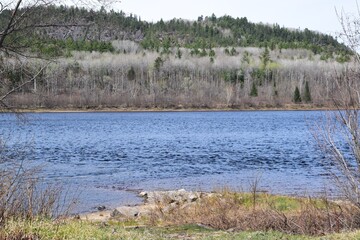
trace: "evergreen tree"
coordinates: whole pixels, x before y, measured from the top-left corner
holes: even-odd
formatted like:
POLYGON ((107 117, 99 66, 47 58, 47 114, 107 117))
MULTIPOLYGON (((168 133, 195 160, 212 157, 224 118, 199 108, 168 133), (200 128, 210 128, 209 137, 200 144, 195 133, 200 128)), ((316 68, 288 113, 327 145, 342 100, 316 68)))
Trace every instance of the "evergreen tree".
POLYGON ((258 95, 257 87, 256 86, 255 82, 253 82, 252 87, 250 92, 250 96, 255 97, 259 96, 258 95))
POLYGON ((160 70, 160 66, 161 68, 164 62, 161 57, 157 57, 155 60, 154 65, 155 68, 158 72, 160 70))
POLYGON ((209 54, 210 57, 213 58, 214 58, 216 54, 214 50, 212 49, 210 49, 209 54))
POLYGON ((308 82, 306 80, 305 85, 305 91, 303 96, 303 100, 307 103, 311 102, 312 101, 311 99, 311 95, 308 82))
POLYGON ((128 71, 127 76, 128 80, 135 80, 136 76, 135 70, 134 69, 132 65, 131 67, 128 71))
POLYGON ((177 58, 181 59, 182 56, 182 52, 178 46, 177 50, 176 55, 177 58))
POLYGON ((238 53, 234 47, 233 46, 230 52, 230 55, 233 56, 237 55, 238 53))
POLYGON ((294 93, 293 101, 294 103, 298 103, 302 102, 302 100, 300 95, 300 91, 299 91, 298 87, 296 87, 294 93))
POLYGON ((266 47, 264 51, 261 55, 260 57, 262 65, 263 68, 265 69, 270 61, 271 61, 270 57, 270 53, 268 48, 266 47))

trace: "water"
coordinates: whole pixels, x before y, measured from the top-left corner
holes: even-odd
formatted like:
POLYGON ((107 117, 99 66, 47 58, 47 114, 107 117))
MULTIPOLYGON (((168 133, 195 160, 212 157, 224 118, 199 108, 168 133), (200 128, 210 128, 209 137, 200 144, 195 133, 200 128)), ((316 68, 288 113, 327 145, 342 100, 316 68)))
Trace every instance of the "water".
POLYGON ((7 114, 0 115, 0 129, 3 136, 9 136, 8 143, 15 146, 27 145, 33 150, 31 161, 44 166, 44 176, 47 181, 62 182, 71 189, 80 189, 82 193, 80 197, 82 204, 81 210, 86 211, 98 205, 112 206, 138 203, 142 200, 136 197, 136 192, 143 190, 160 190, 184 188, 188 190, 202 190, 209 191, 226 186, 238 190, 247 190, 254 178, 260 178, 260 188, 274 193, 287 194, 315 194, 321 192, 329 184, 328 177, 323 168, 322 153, 318 150, 309 129, 324 114, 316 111, 241 111, 239 112, 161 112, 97 113, 51 113, 27 114, 27 124, 17 123, 14 116, 7 114))

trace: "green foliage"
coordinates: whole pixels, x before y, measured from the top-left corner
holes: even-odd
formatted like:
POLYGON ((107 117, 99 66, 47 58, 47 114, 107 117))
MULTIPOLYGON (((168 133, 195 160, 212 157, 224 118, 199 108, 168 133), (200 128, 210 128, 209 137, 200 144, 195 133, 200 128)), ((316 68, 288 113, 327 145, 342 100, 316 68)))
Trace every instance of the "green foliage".
POLYGON ((204 48, 200 51, 199 56, 204 57, 208 55, 208 54, 205 48, 204 48))
POLYGON ((276 81, 274 81, 273 84, 273 96, 277 97, 278 95, 278 93, 276 81))
POLYGON ((351 59, 350 54, 345 52, 340 52, 340 54, 336 57, 336 61, 340 63, 342 63, 349 62, 351 59))
POLYGON ((171 43, 171 39, 170 38, 166 38, 163 42, 162 45, 162 49, 161 54, 169 54, 170 52, 171 43))
POLYGON ((301 103, 302 101, 300 94, 300 92, 298 88, 299 87, 296 87, 294 92, 293 101, 295 103, 301 103))
MULTIPOLYGON (((287 49, 291 48, 298 49, 303 48, 311 50, 316 54, 323 54, 322 59, 326 60, 335 54, 340 62, 347 61, 348 55, 352 54, 348 47, 338 41, 331 36, 308 30, 290 30, 277 24, 273 25, 257 24, 249 22, 247 18, 235 18, 226 15, 221 17, 211 16, 200 16, 197 21, 192 22, 179 19, 173 19, 166 22, 162 20, 155 23, 149 23, 132 14, 127 15, 123 12, 107 11, 103 9, 96 11, 83 8, 59 6, 36 7, 35 12, 39 12, 46 19, 42 19, 47 22, 51 21, 67 23, 81 22, 94 24, 83 30, 86 37, 69 42, 65 39, 54 39, 53 45, 43 49, 44 54, 52 56, 64 54, 64 49, 72 51, 113 51, 111 44, 105 43, 105 39, 101 39, 101 35, 97 29, 110 29, 106 39, 114 40, 123 38, 122 33, 127 33, 129 40, 138 41, 144 49, 154 50, 163 54, 169 54, 171 48, 178 47, 184 47, 194 49, 201 49, 200 54, 205 55, 204 49, 211 49, 211 47, 226 47, 226 53, 233 57, 238 54, 235 47, 268 47, 272 49, 287 49), (231 34, 225 36, 220 29, 228 29, 231 34), (60 46, 58 41, 66 41, 66 47, 60 46), (87 42, 82 39, 92 39, 87 42)), ((51 29, 42 29, 36 33, 40 38, 50 39, 51 29)), ((12 16, 9 11, 2 11, 0 15, 0 25, 12 16)), ((194 50, 193 55, 199 55, 194 50)))
POLYGON ((320 57, 320 60, 325 61, 329 60, 329 59, 333 58, 333 54, 330 52, 323 52, 320 57))
POLYGON ((161 67, 162 67, 164 62, 161 57, 157 57, 155 60, 154 64, 154 68, 158 71, 159 71, 161 67))
POLYGON ((31 52, 36 53, 42 56, 51 57, 67 56, 71 56, 71 51, 86 51, 90 52, 94 51, 101 52, 113 52, 115 50, 110 42, 95 41, 89 41, 79 40, 75 41, 71 39, 62 40, 56 39, 45 39, 34 36, 29 38, 22 44, 31 46, 31 52))
POLYGON ((182 55, 182 52, 178 46, 176 53, 176 57, 180 59, 181 59, 182 55))
POLYGON ((254 80, 258 80, 256 81, 260 83, 260 86, 265 79, 265 70, 263 69, 257 68, 253 70, 251 74, 251 75, 254 80))
POLYGON ((26 77, 25 74, 21 68, 5 68, 4 70, 4 74, 5 78, 9 80, 9 88, 15 88, 18 84, 22 82, 22 80, 26 77))
POLYGON ((230 55, 233 56, 239 55, 238 54, 238 53, 234 47, 233 46, 230 52, 230 55))
POLYGON ((254 81, 252 84, 252 85, 250 93, 250 96, 255 97, 259 96, 258 95, 258 92, 257 87, 254 81))
POLYGON ((198 48, 193 48, 193 50, 192 48, 190 52, 191 56, 198 55, 199 55, 200 51, 199 52, 198 48))
POLYGON ((243 64, 247 63, 245 64, 250 64, 251 60, 251 53, 250 53, 247 51, 245 51, 241 61, 242 63, 243 64))
POLYGON ((241 83, 243 84, 245 80, 245 78, 244 74, 242 70, 238 70, 234 69, 233 70, 229 70, 224 72, 223 75, 225 81, 228 82, 235 84, 240 82, 241 83))
POLYGON ((264 68, 265 69, 270 61, 271 61, 270 57, 270 53, 268 48, 266 47, 263 53, 261 54, 260 59, 261 60, 262 68, 264 68))
POLYGON ((305 83, 305 91, 303 97, 304 102, 308 103, 312 101, 310 90, 309 85, 307 80, 305 83))
MULTIPOLYGON (((65 49, 72 51, 86 51, 93 52, 91 51, 106 52, 112 52, 115 50, 110 42, 97 41, 95 40, 89 41, 79 40, 75 41, 71 39, 67 39, 65 49)), ((59 40, 58 39, 58 44, 61 45, 63 44, 63 41, 59 40)))
POLYGON ((234 47, 232 47, 230 51, 228 48, 225 48, 224 52, 225 54, 230 56, 234 56, 238 55, 238 53, 234 47))
POLYGON ((214 58, 215 56, 216 55, 214 50, 212 49, 210 49, 209 53, 209 57, 214 58))
MULTIPOLYGON (((154 226, 142 227, 140 223, 134 224, 127 227, 124 222, 115 222, 111 221, 99 223, 87 221, 72 220, 67 220, 53 221, 47 220, 25 221, 15 220, 4 226, 0 230, 0 239, 42 239, 46 240, 51 239, 106 239, 110 240, 129 239, 167 239, 182 238, 185 236, 190 239, 237 240, 249 239, 254 240, 277 240, 281 239, 296 240, 315 240, 320 238, 302 235, 289 234, 268 230, 270 231, 221 231, 212 229, 199 224, 171 225, 164 227, 158 227, 154 226)), ((350 232, 344 231, 343 233, 333 234, 329 234, 319 239, 327 239, 332 240, 339 239, 359 239, 360 235, 360 231, 354 231, 350 232)))

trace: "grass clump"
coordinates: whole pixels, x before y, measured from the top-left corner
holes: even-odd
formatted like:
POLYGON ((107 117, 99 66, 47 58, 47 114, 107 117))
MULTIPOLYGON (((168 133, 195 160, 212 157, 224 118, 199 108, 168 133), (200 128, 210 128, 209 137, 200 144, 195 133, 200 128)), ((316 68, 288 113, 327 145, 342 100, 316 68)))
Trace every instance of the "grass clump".
POLYGON ((108 239, 152 239, 152 235, 146 231, 140 232, 133 230, 129 231, 125 228, 118 225, 112 225, 105 223, 95 223, 87 221, 71 220, 53 221, 55 220, 42 220, 31 221, 27 220, 9 221, 1 231, 0 229, 0 239, 52 239, 108 239))

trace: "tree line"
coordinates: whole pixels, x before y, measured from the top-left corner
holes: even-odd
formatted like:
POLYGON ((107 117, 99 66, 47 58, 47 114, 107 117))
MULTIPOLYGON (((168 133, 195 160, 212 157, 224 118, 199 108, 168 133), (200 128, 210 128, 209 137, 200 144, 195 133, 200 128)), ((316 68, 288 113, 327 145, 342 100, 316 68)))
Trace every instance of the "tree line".
MULTIPOLYGON (((3 82, 0 88, 2 93, 13 92, 7 99, 6 105, 24 108, 59 108, 133 107, 150 108, 154 107, 167 108, 215 108, 282 107, 288 104, 309 103, 320 106, 328 106, 332 104, 330 97, 336 95, 336 89, 340 87, 335 80, 344 76, 353 54, 346 46, 336 41, 333 37, 308 30, 291 30, 276 25, 253 24, 245 18, 219 17, 200 17, 195 21, 176 19, 167 22, 147 23, 135 15, 127 15, 123 12, 107 11, 103 8, 97 11, 81 8, 49 5, 34 7, 26 22, 20 22, 19 29, 30 29, 34 31, 14 31, 7 36, 3 44, 5 51, 21 49, 22 54, 15 57, 4 54, 0 56, 1 67, 0 76, 3 82), (32 83, 23 86, 27 81, 32 83), (42 26, 42 21, 47 24, 42 26)), ((11 11, 5 9, 0 14, 0 28, 6 28, 5 20, 11 16, 11 11)), ((28 9, 19 9, 19 14, 25 14, 28 9)))
MULTIPOLYGON (((212 61, 209 57, 200 57, 192 55, 190 49, 180 48, 182 55, 181 59, 176 56, 177 48, 170 49, 171 53, 167 55, 162 55, 153 51, 145 50, 129 41, 118 41, 113 44, 115 52, 91 52, 73 52, 72 58, 61 58, 47 66, 43 72, 35 79, 34 83, 23 88, 7 100, 9 105, 25 108, 96 108, 101 107, 148 108, 229 108, 272 107, 283 107, 289 104, 310 103, 316 106, 330 106, 339 86, 334 82, 335 77, 341 79, 350 63, 339 63, 335 61, 320 61, 320 55, 315 55, 309 50, 270 50, 266 48, 247 48, 235 47, 237 55, 229 56, 225 48, 213 48, 216 56, 212 61), (128 49, 124 54, 122 49, 128 49)), ((25 65, 20 65, 15 62, 7 62, 3 76, 9 88, 15 86, 26 78, 25 65)), ((26 64, 26 68, 38 68, 43 64, 30 59, 26 64)))

